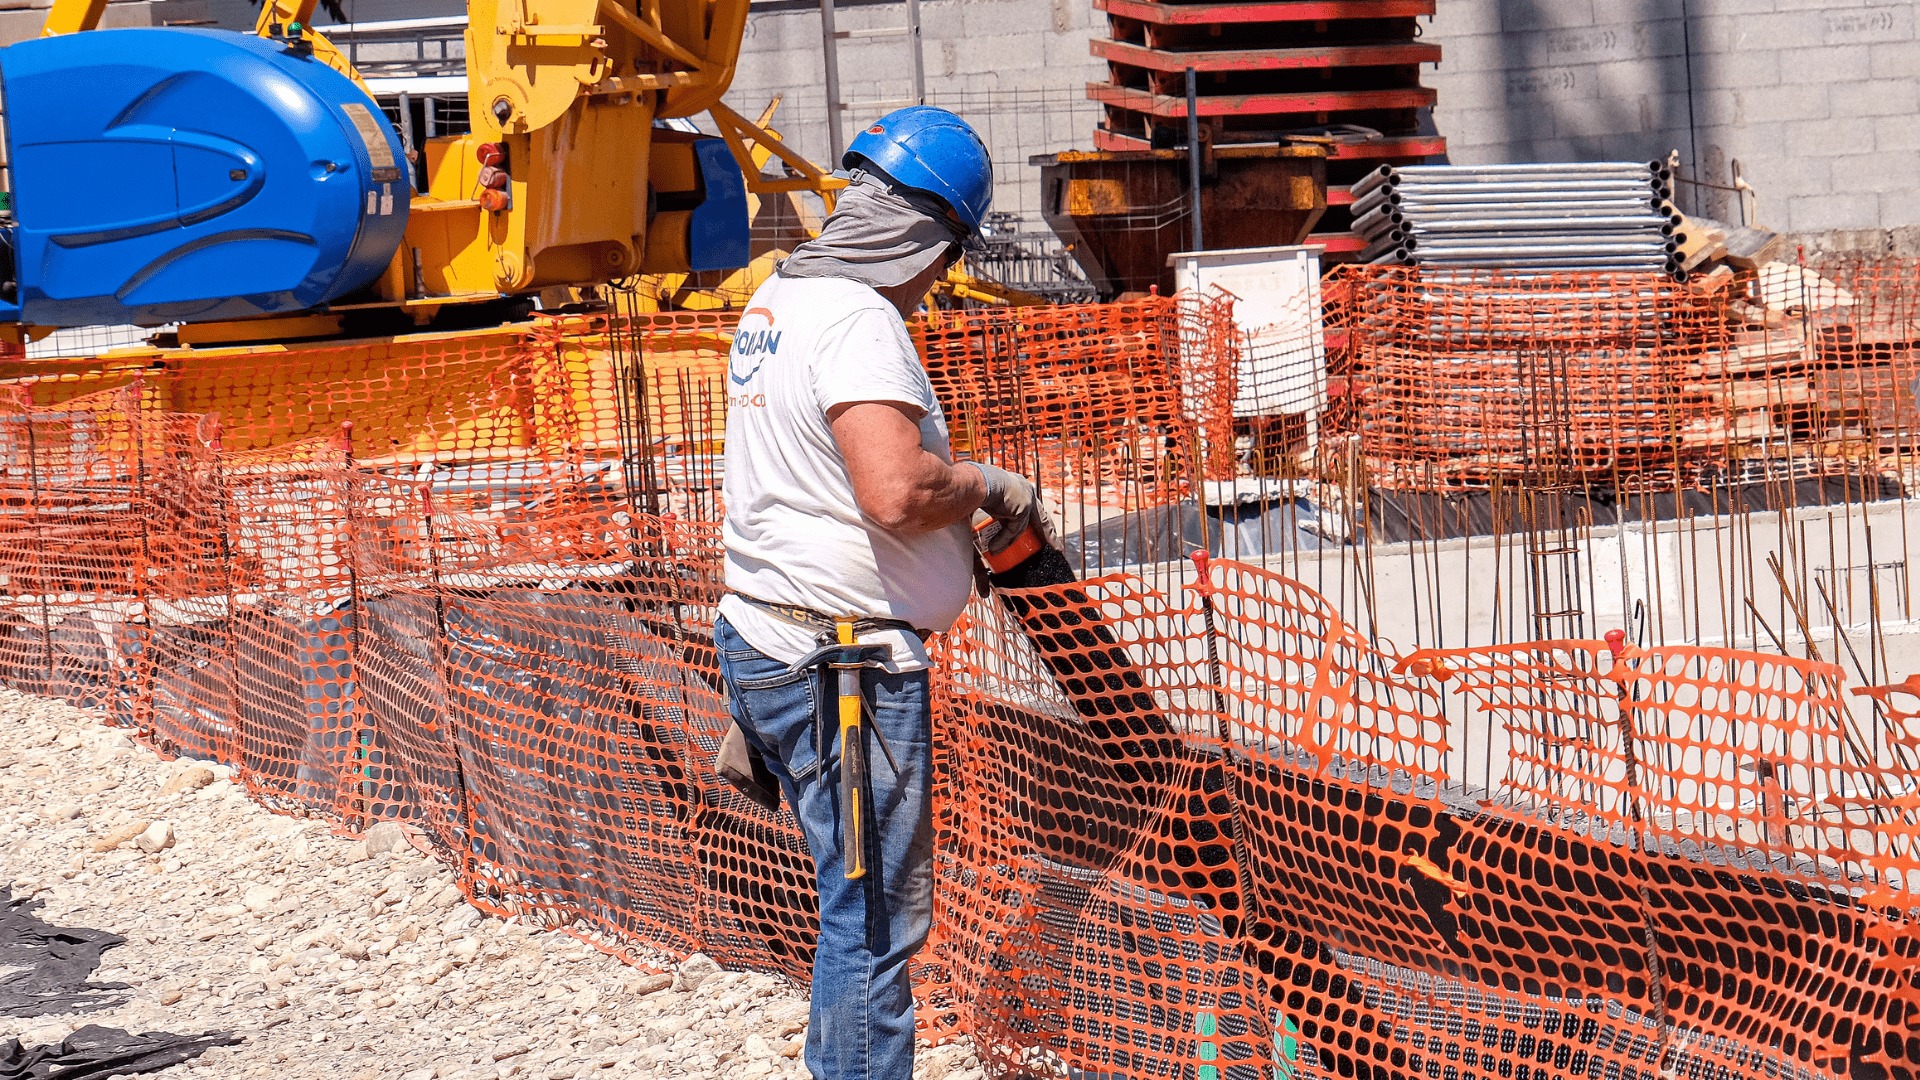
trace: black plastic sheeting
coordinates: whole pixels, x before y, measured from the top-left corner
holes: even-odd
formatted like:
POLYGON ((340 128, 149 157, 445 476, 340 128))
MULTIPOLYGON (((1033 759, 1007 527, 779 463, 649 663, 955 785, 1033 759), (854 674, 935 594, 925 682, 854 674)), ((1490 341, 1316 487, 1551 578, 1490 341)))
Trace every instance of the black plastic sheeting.
POLYGON ((101 1080, 113 1076, 155 1072, 198 1057, 212 1047, 236 1044, 241 1040, 227 1033, 186 1036, 157 1032, 135 1034, 119 1029, 90 1025, 77 1029, 60 1043, 26 1048, 17 1038, 0 1042, 0 1080, 101 1080))
MULTIPOLYGON (((1534 497, 1539 528, 1581 525, 1605 526, 1614 524, 1672 520, 1684 516, 1704 516, 1777 510, 1785 506, 1803 507, 1863 503, 1901 498, 1903 491, 1898 482, 1886 477, 1828 476, 1784 482, 1745 483, 1664 491, 1620 502, 1607 490, 1534 497)), ((1376 490, 1370 493, 1367 529, 1377 542, 1444 539, 1495 534, 1494 496, 1489 491, 1442 494, 1376 490)), ((1518 504, 1519 491, 1503 493, 1502 519, 1510 533, 1525 527, 1526 519, 1518 504)))
POLYGON ((120 721, 130 715, 132 687, 127 663, 121 653, 132 645, 123 639, 124 624, 116 617, 69 605, 51 605, 45 613, 49 626, 9 613, 0 616, 0 681, 23 691, 58 696, 79 707, 105 709, 120 721))
POLYGON ((1211 555, 1227 558, 1256 558, 1265 553, 1316 549, 1336 545, 1319 534, 1320 510, 1307 499, 1284 498, 1206 507, 1204 525, 1200 508, 1191 500, 1170 506, 1154 507, 1109 518, 1063 538, 1062 545, 1069 564, 1093 572, 1133 564, 1182 560, 1204 544, 1211 555))
MULTIPOLYGON (((1250 559, 1264 555, 1338 547, 1344 542, 1394 543, 1485 536, 1522 530, 1529 525, 1518 490, 1502 493, 1499 517, 1493 492, 1425 493, 1376 489, 1370 492, 1365 520, 1323 522, 1324 509, 1305 497, 1285 496, 1204 508, 1191 501, 1116 515, 1066 537, 1062 543, 1069 562, 1093 572, 1136 564, 1177 561, 1203 546, 1215 557, 1250 559)), ((1534 496, 1535 528, 1594 526, 1773 510, 1786 506, 1842 505, 1901 498, 1903 491, 1896 481, 1885 477, 1830 476, 1785 482, 1747 483, 1661 492, 1620 502, 1607 490, 1534 496)))
POLYGON ((145 629, 142 647, 153 670, 151 703, 156 743, 162 752, 204 759, 216 759, 219 747, 233 737, 229 719, 234 698, 233 669, 226 618, 199 622, 157 625, 145 629))
POLYGON ((239 728, 241 761, 252 771, 254 783, 282 801, 317 810, 330 809, 335 804, 340 776, 351 751, 353 719, 349 709, 353 687, 348 640, 353 615, 347 610, 308 618, 283 614, 269 608, 242 608, 235 622, 235 681, 242 723, 239 728))
MULTIPOLYGON (((0 885, 0 970, 18 969, 0 979, 0 1017, 26 1018, 111 1008, 125 1003, 127 984, 90 982, 105 950, 124 944, 123 936, 103 931, 53 926, 36 915, 42 901, 13 897, 11 885, 0 885)), ((134 1034, 118 1029, 89 1025, 74 1031, 60 1043, 28 1047, 15 1037, 0 1041, 0 1080, 102 1080, 110 1076, 153 1072, 196 1057, 211 1048, 241 1041, 227 1032, 188 1036, 157 1032, 134 1034)))
POLYGON ((56 927, 36 916, 42 901, 13 897, 10 885, 0 885, 0 969, 22 969, 0 978, 0 1016, 23 1018, 111 1007, 124 1003, 125 984, 97 984, 89 982, 105 950, 123 944, 124 937, 102 931, 56 927))
POLYGON ((699 883, 684 871, 693 860, 700 788, 691 774, 711 757, 724 711, 719 689, 691 673, 679 652, 710 644, 673 641, 673 628, 630 610, 618 597, 586 591, 548 593, 525 588, 450 599, 446 605, 448 708, 462 737, 459 766, 467 788, 474 851, 509 870, 527 889, 572 897, 598 921, 621 926, 636 916, 655 926, 681 924, 700 899, 699 883))

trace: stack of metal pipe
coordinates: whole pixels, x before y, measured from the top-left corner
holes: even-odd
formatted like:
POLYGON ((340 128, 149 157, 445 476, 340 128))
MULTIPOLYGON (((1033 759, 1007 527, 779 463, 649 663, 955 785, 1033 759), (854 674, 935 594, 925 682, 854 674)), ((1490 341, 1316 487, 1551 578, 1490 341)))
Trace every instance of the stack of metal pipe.
POLYGON ((1666 273, 1684 278, 1676 252, 1685 237, 1679 230, 1683 220, 1671 204, 1671 174, 1665 163, 1600 162, 1459 166, 1383 166, 1352 186, 1353 230, 1368 243, 1359 259, 1368 263, 1549 272, 1575 270, 1666 273))

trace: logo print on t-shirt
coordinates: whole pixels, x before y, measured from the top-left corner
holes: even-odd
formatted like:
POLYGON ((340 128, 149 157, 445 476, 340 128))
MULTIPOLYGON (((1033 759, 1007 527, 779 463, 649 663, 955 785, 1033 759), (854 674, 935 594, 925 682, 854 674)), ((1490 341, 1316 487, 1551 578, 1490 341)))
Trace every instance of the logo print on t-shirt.
POLYGON ((771 311, 761 306, 746 310, 734 336, 729 361, 729 377, 734 384, 743 386, 751 381, 765 361, 777 353, 782 333, 772 329, 775 319, 771 311), (764 319, 765 327, 749 329, 749 320, 764 319))

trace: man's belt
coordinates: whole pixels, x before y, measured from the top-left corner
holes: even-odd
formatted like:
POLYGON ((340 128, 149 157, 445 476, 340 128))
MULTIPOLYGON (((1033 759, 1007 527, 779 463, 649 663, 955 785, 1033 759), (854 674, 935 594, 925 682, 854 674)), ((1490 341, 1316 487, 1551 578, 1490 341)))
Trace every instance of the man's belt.
POLYGON ((915 627, 903 620, 875 617, 848 618, 843 616, 835 616, 804 606, 775 603, 734 590, 732 594, 747 603, 788 621, 816 630, 816 641, 823 644, 836 642, 839 624, 850 623, 856 636, 887 630, 905 630, 914 634, 924 642, 932 637, 933 631, 915 627))

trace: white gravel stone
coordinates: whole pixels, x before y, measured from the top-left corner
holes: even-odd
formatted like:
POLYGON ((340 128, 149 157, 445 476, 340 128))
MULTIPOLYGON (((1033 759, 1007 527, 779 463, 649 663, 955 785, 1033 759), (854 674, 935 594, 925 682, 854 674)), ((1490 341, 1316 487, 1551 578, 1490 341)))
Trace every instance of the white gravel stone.
POLYGON ((368 828, 364 837, 367 851, 372 854, 377 854, 402 851, 411 849, 404 830, 398 822, 381 821, 368 828))
POLYGON ((680 965, 674 984, 674 989, 685 992, 698 989, 702 984, 721 974, 721 969, 716 962, 702 953, 694 953, 680 965))
POLYGON ((156 853, 172 847, 176 842, 175 832, 171 823, 163 821, 154 823, 134 839, 134 843, 140 850, 150 853, 156 853))
MULTIPOLYGON (((573 938, 488 917, 465 902, 448 869, 420 856, 399 827, 376 826, 361 840, 333 836, 326 823, 274 815, 248 800, 225 767, 205 762, 162 762, 123 733, 57 702, 0 689, 0 822, 16 822, 27 839, 11 844, 0 879, 45 904, 43 916, 58 925, 92 927, 126 935, 126 944, 107 952, 98 980, 126 983, 128 1001, 98 1012, 37 1018, 21 1034, 28 1044, 58 1041, 77 1027, 95 1023, 134 1031, 234 1031, 246 1041, 178 1069, 186 1080, 534 1080, 536 1077, 736 1077, 738 1080, 804 1080, 805 993, 782 978, 723 972, 710 958, 695 954, 674 975, 625 966, 573 938)), ((964 1047, 923 1048, 921 1058, 953 1080, 979 1076, 978 1063, 964 1047)), ((642 956, 657 971, 677 971, 664 955, 642 956)))

